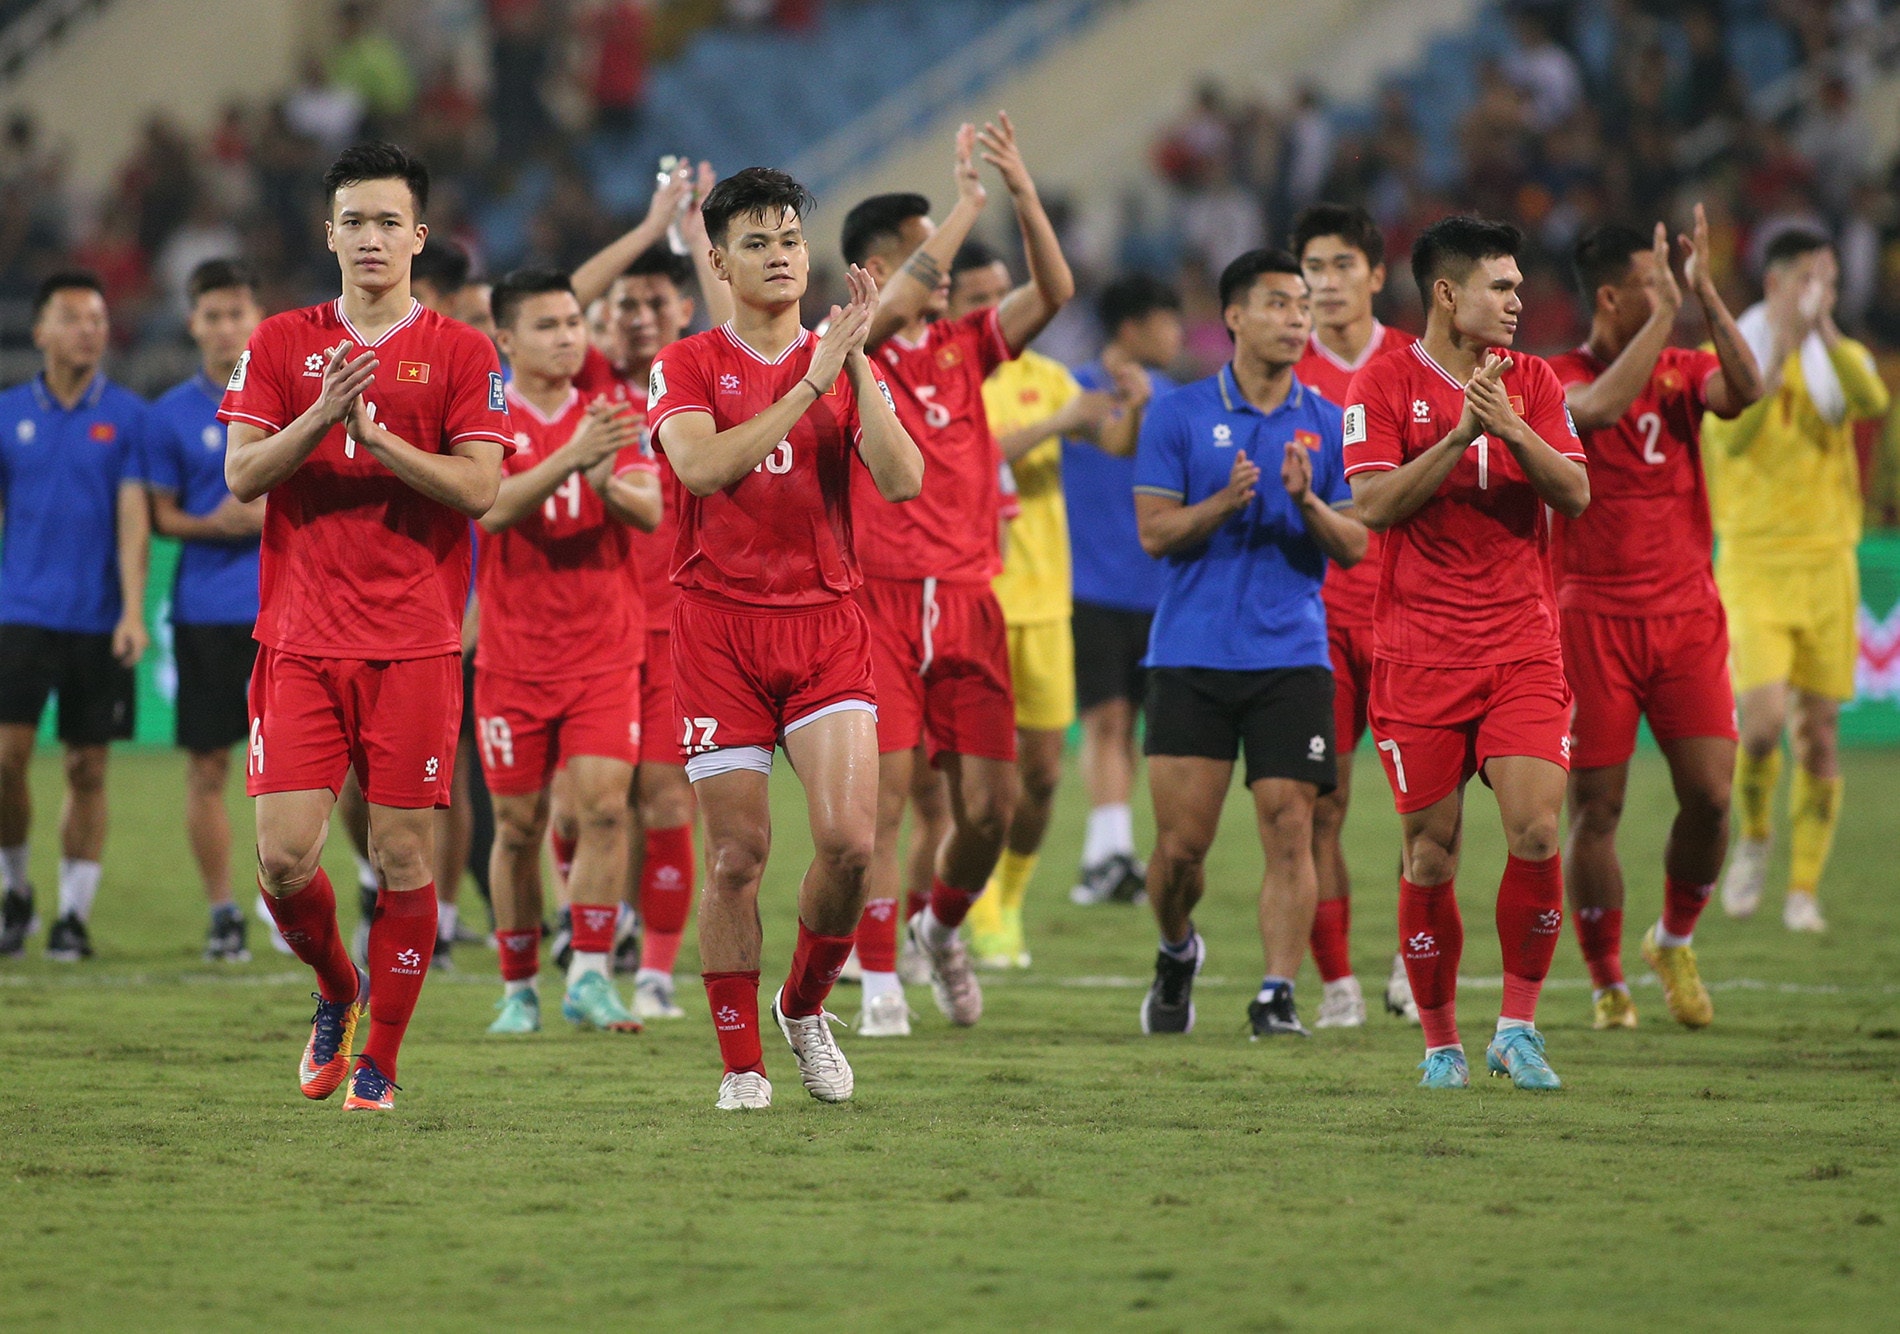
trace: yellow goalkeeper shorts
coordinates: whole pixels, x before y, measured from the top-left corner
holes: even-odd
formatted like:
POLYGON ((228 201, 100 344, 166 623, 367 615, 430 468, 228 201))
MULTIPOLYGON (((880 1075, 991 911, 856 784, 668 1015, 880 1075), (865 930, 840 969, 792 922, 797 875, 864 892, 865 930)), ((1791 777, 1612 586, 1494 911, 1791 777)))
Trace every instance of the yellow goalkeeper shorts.
POLYGON ((1006 628, 1017 727, 1024 730, 1055 731, 1066 729, 1076 718, 1076 692, 1073 637, 1067 620, 1048 620, 1025 624, 1011 624, 1006 628))
POLYGON ((1851 549, 1819 556, 1762 556, 1725 548, 1718 554, 1716 574, 1729 623, 1733 684, 1737 696, 1764 685, 1785 684, 1805 692, 1844 701, 1854 697, 1858 642, 1859 577, 1856 553, 1851 549))

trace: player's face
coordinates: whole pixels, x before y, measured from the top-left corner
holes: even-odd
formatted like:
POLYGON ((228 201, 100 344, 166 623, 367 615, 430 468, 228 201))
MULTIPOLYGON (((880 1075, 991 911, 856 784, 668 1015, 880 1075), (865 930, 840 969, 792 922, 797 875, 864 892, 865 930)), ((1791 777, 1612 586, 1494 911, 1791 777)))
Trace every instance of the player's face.
POLYGON ((34 342, 51 364, 82 370, 97 366, 105 354, 109 333, 109 321, 103 296, 89 289, 71 288, 53 293, 34 325, 34 342))
POLYGON ((725 245, 713 250, 714 269, 728 282, 736 302, 773 311, 796 305, 806 291, 809 273, 809 251, 798 215, 788 210, 772 218, 755 215, 732 218, 725 245))
POLYGON ((214 366, 234 366, 263 314, 249 287, 232 287, 205 292, 194 301, 189 318, 188 330, 205 360, 214 366))
POLYGON ((1137 318, 1124 322, 1116 339, 1139 364, 1149 369, 1163 369, 1173 364, 1179 357, 1184 341, 1184 332, 1179 312, 1167 309, 1157 309, 1137 318))
POLYGON ((1258 276, 1243 299, 1224 311, 1224 321, 1234 336, 1237 352, 1272 367, 1289 366, 1301 360, 1313 327, 1310 296, 1303 278, 1294 274, 1268 273, 1258 276))
POLYGON ((1517 292, 1524 279, 1514 257, 1494 256, 1475 262, 1460 282, 1441 276, 1434 286, 1435 299, 1441 308, 1447 308, 1454 328, 1464 338, 1489 346, 1509 347, 1514 340, 1523 303, 1517 292))
POLYGON ((972 312, 989 308, 999 304, 1012 288, 1010 275, 1006 266, 999 261, 987 266, 963 271, 952 280, 947 302, 947 315, 953 319, 958 319, 972 312))
POLYGON ((1771 307, 1792 307, 1800 300, 1803 293, 1817 285, 1825 292, 1824 308, 1832 310, 1838 279, 1838 262, 1832 249, 1819 249, 1768 268, 1765 284, 1765 295, 1771 307))
POLYGON ((647 366, 661 349, 680 338, 692 320, 693 300, 680 292, 670 277, 662 275, 647 274, 622 276, 610 290, 608 320, 624 361, 622 369, 647 366))
POLYGON ((496 337, 497 331, 493 320, 491 307, 492 285, 485 283, 468 283, 449 299, 445 313, 485 334, 492 340, 496 337))
POLYGON ((1311 293, 1313 317, 1318 325, 1337 327, 1355 323, 1371 315, 1373 297, 1384 288, 1386 273, 1384 265, 1370 266, 1364 251, 1336 236, 1320 236, 1308 241, 1301 259, 1302 269, 1311 293))
POLYGON ((413 196, 405 180, 391 178, 357 182, 338 188, 326 226, 327 246, 338 255, 344 282, 375 292, 385 291, 407 280, 412 259, 425 246, 428 228, 417 220, 413 196))
POLYGON ((1625 342, 1634 337, 1655 311, 1660 301, 1659 278, 1654 253, 1647 251, 1632 253, 1629 266, 1622 281, 1613 290, 1611 305, 1613 322, 1620 341, 1625 342))
POLYGON ((581 370, 587 347, 585 319, 576 297, 570 292, 549 292, 528 297, 516 306, 509 325, 499 330, 499 346, 519 375, 569 380, 581 370))

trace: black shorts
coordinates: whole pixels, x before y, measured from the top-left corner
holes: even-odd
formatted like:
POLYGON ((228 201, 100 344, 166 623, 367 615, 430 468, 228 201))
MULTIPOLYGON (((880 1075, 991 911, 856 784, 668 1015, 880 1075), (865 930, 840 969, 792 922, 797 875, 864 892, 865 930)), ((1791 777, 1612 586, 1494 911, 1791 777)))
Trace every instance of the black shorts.
POLYGON ((177 668, 176 743, 194 753, 217 752, 249 740, 248 688, 258 649, 251 624, 173 624, 174 655, 177 668))
POLYGON ((1309 667, 1248 671, 1169 667, 1150 670, 1144 750, 1148 756, 1196 757, 1232 762, 1244 744, 1246 784, 1273 777, 1314 783, 1322 796, 1336 788, 1335 727, 1333 709, 1334 679, 1329 668, 1309 667))
POLYGON ((1085 711, 1114 700, 1124 700, 1140 708, 1147 690, 1147 670, 1141 666, 1148 649, 1152 614, 1078 602, 1073 605, 1072 624, 1078 709, 1085 711))
POLYGON ((132 737, 135 715, 136 688, 133 670, 120 664, 113 656, 110 634, 81 633, 20 624, 0 624, 0 723, 37 726, 50 694, 58 696, 57 733, 61 741, 74 746, 100 745, 132 737))

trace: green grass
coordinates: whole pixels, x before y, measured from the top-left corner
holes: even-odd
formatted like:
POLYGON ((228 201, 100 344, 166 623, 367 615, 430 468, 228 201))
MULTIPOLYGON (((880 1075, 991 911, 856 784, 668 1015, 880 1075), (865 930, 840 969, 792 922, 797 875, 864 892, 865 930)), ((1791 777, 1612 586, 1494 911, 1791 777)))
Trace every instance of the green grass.
MULTIPOLYGON (((684 988, 689 1019, 634 1037, 574 1034, 559 1023, 533 1040, 489 1040, 493 956, 464 948, 460 976, 430 982, 411 1033, 396 1114, 354 1118, 297 1096, 293 1071, 307 1024, 309 980, 265 948, 253 966, 215 970, 197 962, 203 924, 179 824, 180 761, 159 751, 114 758, 112 838, 90 965, 63 968, 32 957, 0 966, 0 1328, 558 1328, 615 1327, 1214 1329, 1405 1328, 1889 1328, 1900 1293, 1896 1081, 1900 1060, 1900 910, 1892 896, 1900 754, 1850 754, 1845 820, 1824 896, 1832 934, 1794 939, 1773 910, 1738 925, 1713 912, 1698 942, 1719 1010, 1715 1027, 1692 1035, 1670 1025, 1653 982, 1637 980, 1638 1032, 1592 1034, 1581 964, 1567 930, 1542 1019, 1565 1092, 1538 1097, 1486 1080, 1463 1095, 1414 1090, 1417 1033, 1377 1015, 1367 1029, 1257 1046, 1245 1040, 1243 1008, 1259 967, 1251 906, 1259 858, 1241 801, 1230 806, 1200 921, 1211 947, 1195 1035, 1143 1040, 1134 1015, 1154 944, 1145 910, 1071 908, 1064 895, 1081 836, 1077 785, 1069 783, 1030 906, 1034 972, 992 984, 982 1027, 953 1033, 929 1007, 910 1042, 843 1041, 859 1075, 856 1101, 836 1108, 810 1102, 775 1036, 766 1044, 778 1105, 750 1117, 711 1111, 718 1061, 697 987, 684 988)), ((1395 823, 1377 767, 1361 757, 1349 855, 1359 880, 1354 956, 1371 991, 1391 958, 1395 823)), ((1474 786, 1465 876, 1467 1041, 1477 1055, 1499 997, 1489 901, 1503 859, 1490 798, 1474 786)), ((1659 901, 1657 857, 1671 805, 1659 763, 1645 755, 1633 782, 1625 844, 1633 936, 1659 901)), ((779 832, 767 892, 768 987, 787 958, 793 889, 807 846, 794 780, 781 774, 779 832)), ((41 758, 36 880, 51 891, 58 773, 41 758)), ((353 881, 341 846, 329 858, 339 885, 353 881)))

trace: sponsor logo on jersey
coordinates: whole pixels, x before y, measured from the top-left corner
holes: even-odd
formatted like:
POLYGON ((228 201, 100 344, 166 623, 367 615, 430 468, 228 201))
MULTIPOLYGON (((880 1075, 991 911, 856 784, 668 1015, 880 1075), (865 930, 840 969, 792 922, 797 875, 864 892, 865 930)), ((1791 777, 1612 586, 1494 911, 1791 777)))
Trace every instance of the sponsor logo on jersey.
POLYGON ((328 358, 324 352, 313 352, 304 358, 304 367, 302 375, 307 378, 321 378, 328 358))
POLYGON ((1423 399, 1414 399, 1412 405, 1412 418, 1414 423, 1425 424, 1431 421, 1432 414, 1429 402, 1423 399))
POLYGON ((245 386, 247 380, 251 354, 250 349, 244 349, 227 382, 227 392, 241 391, 245 386))
POLYGON ((31 443, 34 439, 36 434, 36 423, 30 419, 22 419, 17 423, 16 432, 18 440, 23 444, 31 443))
POLYGON ((720 374, 718 378, 718 389, 721 394, 736 394, 741 392, 741 382, 739 374, 728 372, 720 374))
POLYGON ((401 382, 419 384, 428 384, 430 375, 430 365, 424 362, 399 361, 397 369, 397 379, 401 382))
POLYGON ((1212 442, 1215 448, 1232 447, 1232 429, 1229 424, 1222 422, 1215 424, 1212 428, 1212 442))
POLYGON ((1354 404, 1347 408, 1343 417, 1343 440, 1346 445, 1363 444, 1367 438, 1366 412, 1364 404, 1354 404))

